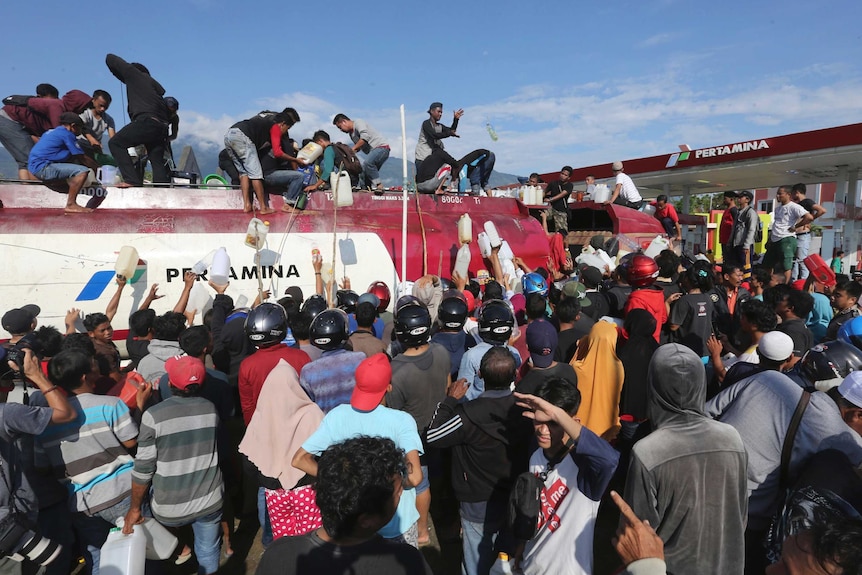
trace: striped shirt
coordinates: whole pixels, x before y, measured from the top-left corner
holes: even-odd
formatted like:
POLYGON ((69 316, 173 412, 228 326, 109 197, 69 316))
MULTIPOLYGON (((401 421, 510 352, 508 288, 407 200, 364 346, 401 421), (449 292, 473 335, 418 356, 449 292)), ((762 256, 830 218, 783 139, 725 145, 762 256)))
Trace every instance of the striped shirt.
POLYGON ((143 414, 132 478, 134 483, 144 485, 152 482, 151 508, 156 519, 176 525, 192 522, 197 518, 213 513, 221 508, 223 483, 218 465, 217 444, 218 417, 214 405, 202 397, 172 397, 150 408, 143 414))
POLYGON ((324 352, 320 358, 303 366, 300 376, 300 385, 306 392, 311 400, 318 405, 325 414, 339 405, 349 403, 355 384, 355 372, 357 367, 367 356, 363 353, 338 349, 324 352))
MULTIPOLYGON (((71 496, 70 505, 74 505, 74 509, 90 515, 119 503, 130 494, 133 459, 122 443, 134 439, 138 434, 138 429, 131 417, 128 408, 119 398, 87 393, 69 396, 68 400, 77 414, 76 418, 68 423, 50 426, 38 436, 37 457, 46 456, 56 476, 67 485, 71 496)), ((32 401, 47 405, 47 401, 40 395, 32 401)))

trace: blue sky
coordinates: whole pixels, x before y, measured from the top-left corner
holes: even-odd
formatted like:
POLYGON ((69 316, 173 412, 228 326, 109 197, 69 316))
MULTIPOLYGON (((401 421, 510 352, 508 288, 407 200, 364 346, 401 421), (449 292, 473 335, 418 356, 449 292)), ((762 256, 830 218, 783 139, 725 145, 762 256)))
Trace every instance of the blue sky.
POLYGON ((321 128, 338 137, 330 118, 338 112, 368 120, 389 139, 395 156, 401 156, 399 105, 406 105, 408 158, 412 158, 419 127, 430 101, 444 102, 444 122, 450 122, 452 109, 464 107, 459 139, 446 144, 454 156, 482 146, 496 151, 500 171, 523 174, 556 170, 564 164, 582 166, 675 151, 681 142, 696 148, 862 121, 862 3, 855 1, 714 2, 673 0, 607 1, 372 2, 302 3, 261 1, 187 0, 109 1, 79 4, 45 0, 6 8, 0 46, 0 73, 6 93, 29 93, 40 82, 54 83, 60 90, 104 88, 114 95, 113 116, 124 123, 119 84, 103 64, 107 51, 144 64, 180 103, 181 135, 195 137, 198 156, 216 153, 228 126, 264 108, 296 107, 303 120, 290 133, 300 139, 321 128), (490 121, 500 139, 493 143, 484 128, 490 121))

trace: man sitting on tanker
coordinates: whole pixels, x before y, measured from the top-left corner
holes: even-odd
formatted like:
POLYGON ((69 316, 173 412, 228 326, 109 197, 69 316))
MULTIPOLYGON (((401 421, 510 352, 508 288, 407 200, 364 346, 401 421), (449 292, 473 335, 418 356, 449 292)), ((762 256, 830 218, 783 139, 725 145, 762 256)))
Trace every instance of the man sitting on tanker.
POLYGON ((69 185, 67 201, 64 211, 68 214, 93 212, 92 208, 82 207, 76 203, 76 198, 88 177, 90 168, 98 169, 98 163, 85 155, 77 140, 83 129, 83 121, 77 113, 65 112, 60 117, 60 126, 45 133, 30 151, 28 166, 29 171, 42 181, 68 179, 69 185))
POLYGON ((457 175, 463 167, 467 166, 467 175, 470 180, 473 195, 478 195, 487 184, 495 162, 495 155, 487 149, 477 149, 467 154, 458 161, 441 148, 436 148, 420 165, 416 175, 417 192, 442 194, 446 181, 451 178, 454 184, 458 179, 457 175))

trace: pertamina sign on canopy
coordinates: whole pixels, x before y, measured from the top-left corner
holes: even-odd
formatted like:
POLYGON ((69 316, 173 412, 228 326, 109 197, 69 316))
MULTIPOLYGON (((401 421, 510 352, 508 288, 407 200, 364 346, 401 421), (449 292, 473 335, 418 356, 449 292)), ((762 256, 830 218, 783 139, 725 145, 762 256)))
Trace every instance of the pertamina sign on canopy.
POLYGON ((706 159, 711 158, 721 158, 724 162, 733 158, 725 157, 748 152, 755 152, 761 150, 770 148, 768 141, 765 139, 761 139, 731 144, 675 153, 670 156, 665 167, 670 168, 676 167, 682 165, 693 165, 701 162, 693 162, 692 160, 706 159))

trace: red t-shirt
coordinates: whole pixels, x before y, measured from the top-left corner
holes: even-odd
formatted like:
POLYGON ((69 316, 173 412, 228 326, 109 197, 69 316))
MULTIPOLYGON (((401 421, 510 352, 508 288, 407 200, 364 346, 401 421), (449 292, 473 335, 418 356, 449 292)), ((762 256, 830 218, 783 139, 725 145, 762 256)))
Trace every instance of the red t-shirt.
POLYGON ((730 242, 735 221, 739 210, 735 207, 732 207, 725 210, 722 216, 719 228, 719 242, 722 244, 726 244, 730 242))
POLYGON ((661 329, 663 325, 668 319, 664 293, 661 287, 655 286, 633 290, 629 296, 624 309, 625 315, 634 309, 644 309, 653 315, 656 319, 657 324, 654 336, 656 342, 659 342, 661 329))
POLYGON ((245 424, 249 424, 255 409, 259 394, 266 378, 282 358, 295 369, 298 375, 301 371, 303 366, 311 361, 307 353, 299 349, 292 348, 282 343, 272 346, 259 349, 254 353, 243 360, 240 366, 238 382, 242 413, 245 424))
POLYGON ((670 218, 674 222, 679 222, 679 218, 674 206, 669 203, 665 203, 664 207, 660 209, 656 207, 655 215, 654 213, 655 218, 661 220, 665 218, 670 218))

